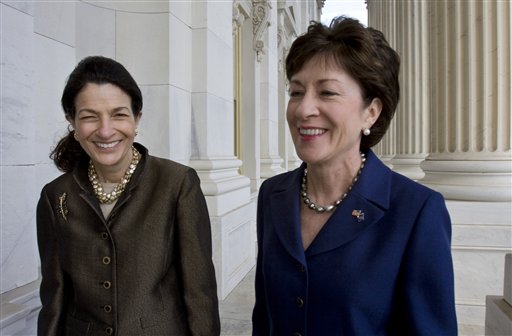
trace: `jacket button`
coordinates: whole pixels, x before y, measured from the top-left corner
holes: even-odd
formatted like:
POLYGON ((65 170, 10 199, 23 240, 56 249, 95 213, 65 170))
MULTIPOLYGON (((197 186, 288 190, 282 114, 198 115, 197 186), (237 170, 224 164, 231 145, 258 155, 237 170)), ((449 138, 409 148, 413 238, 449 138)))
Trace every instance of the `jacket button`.
POLYGON ((113 333, 113 328, 109 327, 105 328, 105 334, 108 335, 112 335, 113 333))
POLYGON ((110 289, 111 287, 111 282, 109 281, 105 281, 102 283, 104 288, 106 289, 110 289))
POLYGON ((107 256, 104 256, 102 260, 103 264, 107 265, 110 264, 111 260, 111 258, 107 256))
POLYGON ((110 313, 112 310, 112 306, 110 305, 105 305, 103 308, 106 313, 110 313))
POLYGON ((303 307, 304 303, 303 299, 299 297, 297 297, 296 302, 298 307, 301 308, 303 307))
POLYGON ((102 232, 100 235, 101 239, 103 240, 107 240, 109 236, 107 232, 102 232))

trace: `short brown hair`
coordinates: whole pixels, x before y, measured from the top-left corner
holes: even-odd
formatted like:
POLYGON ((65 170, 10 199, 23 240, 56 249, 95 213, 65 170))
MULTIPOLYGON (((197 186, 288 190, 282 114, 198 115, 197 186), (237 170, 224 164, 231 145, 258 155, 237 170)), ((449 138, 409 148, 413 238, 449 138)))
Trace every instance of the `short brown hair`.
POLYGON ((399 74, 400 60, 399 56, 389 45, 381 31, 363 25, 356 19, 341 16, 333 19, 328 27, 318 22, 313 21, 309 26, 306 33, 300 36, 293 42, 286 59, 286 74, 289 81, 311 59, 318 56, 322 58, 328 63, 341 67, 358 83, 361 88, 364 102, 368 104, 375 98, 379 98, 383 105, 380 116, 371 129, 371 135, 362 137, 361 148, 364 149, 372 147, 380 141, 386 132, 393 117, 399 100, 399 74))

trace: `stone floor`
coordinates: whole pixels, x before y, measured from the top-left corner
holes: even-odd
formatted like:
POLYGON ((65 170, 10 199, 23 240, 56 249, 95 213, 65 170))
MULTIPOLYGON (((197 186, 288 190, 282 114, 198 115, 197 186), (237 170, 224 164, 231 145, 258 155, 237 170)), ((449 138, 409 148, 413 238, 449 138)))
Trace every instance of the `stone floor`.
POLYGON ((251 316, 254 303, 254 268, 245 277, 226 298, 219 303, 221 322, 221 336, 250 336, 252 333, 251 316))

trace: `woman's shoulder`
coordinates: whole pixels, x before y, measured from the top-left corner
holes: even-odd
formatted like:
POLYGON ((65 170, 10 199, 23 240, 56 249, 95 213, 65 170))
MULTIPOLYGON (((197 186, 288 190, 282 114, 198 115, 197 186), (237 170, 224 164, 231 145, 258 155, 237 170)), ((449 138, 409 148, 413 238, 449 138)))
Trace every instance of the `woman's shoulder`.
POLYGON ((417 203, 421 204, 428 199, 433 198, 443 198, 439 192, 425 185, 419 180, 414 180, 407 176, 393 170, 384 164, 375 154, 370 152, 368 154, 369 164, 368 164, 370 171, 363 173, 368 173, 367 176, 366 187, 375 192, 377 190, 386 193, 385 191, 389 189, 389 196, 393 200, 409 204, 417 203))
POLYGON ((147 165, 152 169, 158 169, 162 170, 180 172, 184 173, 190 170, 195 170, 191 167, 186 165, 170 159, 155 156, 147 155, 147 165))
POLYGON ((134 147, 144 156, 145 160, 145 165, 149 167, 149 170, 154 171, 156 170, 162 172, 172 172, 176 173, 180 172, 184 173, 188 171, 195 171, 193 168, 168 158, 151 155, 146 147, 139 143, 134 143, 134 147))
POLYGON ((416 193, 426 195, 438 192, 426 186, 419 181, 414 180, 411 178, 393 170, 381 161, 376 154, 369 150, 367 154, 368 159, 367 164, 370 170, 370 176, 374 183, 382 183, 386 180, 388 175, 391 182, 390 186, 395 192, 408 193, 416 193), (379 181, 375 181, 376 176, 380 176, 379 181))
POLYGON ((391 191, 393 200, 407 205, 412 208, 414 204, 421 206, 427 203, 433 202, 433 204, 445 204, 444 196, 439 192, 421 183, 421 181, 415 181, 408 177, 396 172, 392 172, 393 181, 391 191))
POLYGON ((403 192, 407 191, 408 192, 412 192, 424 195, 430 195, 438 192, 431 188, 421 183, 421 180, 414 180, 406 176, 392 170, 393 185, 398 189, 403 192))
POLYGON ((185 171, 189 169, 193 169, 191 167, 179 162, 169 159, 161 157, 149 155, 147 156, 148 164, 149 164, 155 167, 157 167, 163 169, 173 169, 178 170, 185 171))
POLYGON ((175 185, 173 184, 189 181, 199 181, 199 177, 197 172, 194 168, 178 162, 165 158, 148 155, 146 158, 146 162, 143 175, 146 180, 146 182, 153 181, 153 183, 161 184, 162 183, 175 185))

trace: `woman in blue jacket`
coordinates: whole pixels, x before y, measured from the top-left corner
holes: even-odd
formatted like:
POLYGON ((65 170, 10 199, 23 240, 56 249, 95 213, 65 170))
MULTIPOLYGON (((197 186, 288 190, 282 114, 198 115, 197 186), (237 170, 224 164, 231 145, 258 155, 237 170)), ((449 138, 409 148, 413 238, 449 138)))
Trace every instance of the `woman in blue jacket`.
POLYGON ((258 237, 258 254, 256 276, 256 301, 253 313, 253 335, 457 335, 457 326, 454 301, 453 269, 450 246, 451 222, 443 198, 440 194, 392 171, 379 160, 370 148, 379 142, 388 128, 399 99, 399 56, 388 44, 381 32, 364 26, 354 19, 340 17, 334 19, 329 27, 313 22, 305 34, 294 40, 286 60, 286 70, 289 83, 289 98, 287 119, 297 154, 304 162, 298 169, 268 179, 261 186, 258 203, 257 233, 258 237))

